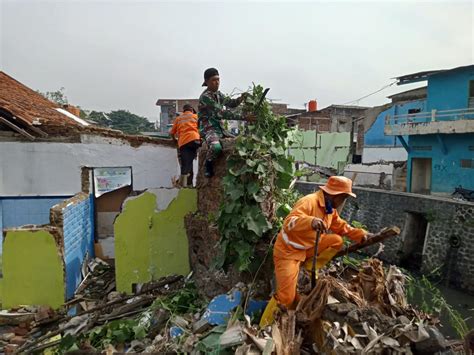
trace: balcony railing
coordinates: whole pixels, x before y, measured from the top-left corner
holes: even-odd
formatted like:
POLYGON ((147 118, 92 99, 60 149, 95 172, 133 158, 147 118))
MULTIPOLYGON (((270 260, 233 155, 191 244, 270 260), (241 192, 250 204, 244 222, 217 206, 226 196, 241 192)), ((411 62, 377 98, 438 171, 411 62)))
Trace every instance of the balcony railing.
POLYGON ((468 109, 445 110, 441 111, 433 110, 430 112, 423 112, 410 114, 396 115, 393 116, 387 115, 385 119, 385 124, 392 126, 411 124, 415 125, 417 124, 434 122, 447 121, 470 120, 474 120, 474 108, 466 108, 468 109))

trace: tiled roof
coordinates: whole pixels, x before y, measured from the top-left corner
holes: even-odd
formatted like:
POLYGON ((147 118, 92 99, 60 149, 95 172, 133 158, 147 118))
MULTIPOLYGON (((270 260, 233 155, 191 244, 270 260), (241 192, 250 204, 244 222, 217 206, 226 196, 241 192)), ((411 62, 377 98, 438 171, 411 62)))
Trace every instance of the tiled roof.
POLYGON ((75 120, 56 110, 61 109, 58 105, 46 99, 42 95, 19 82, 0 70, 0 107, 8 111, 18 120, 26 125, 41 124, 41 126, 50 125, 62 125, 81 126, 81 124, 75 120))
POLYGON ((7 126, 30 140, 41 139, 53 140, 58 137, 70 139, 76 142, 80 142, 80 134, 90 134, 125 140, 135 147, 139 146, 144 143, 175 146, 171 139, 165 139, 153 138, 137 135, 128 135, 116 130, 93 125, 83 120, 60 107, 55 103, 48 100, 40 94, 14 79, 0 70, 0 126, 7 126))

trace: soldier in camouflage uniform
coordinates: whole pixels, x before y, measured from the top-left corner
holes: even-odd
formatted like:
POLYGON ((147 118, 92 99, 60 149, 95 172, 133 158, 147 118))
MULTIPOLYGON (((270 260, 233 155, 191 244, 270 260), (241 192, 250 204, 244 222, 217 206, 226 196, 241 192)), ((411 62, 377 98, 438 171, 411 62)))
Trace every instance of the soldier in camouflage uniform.
POLYGON ((222 153, 222 146, 220 139, 233 136, 225 130, 222 124, 222 120, 251 120, 255 117, 251 116, 244 117, 227 109, 236 107, 242 103, 246 95, 245 93, 236 99, 232 99, 219 91, 220 80, 218 71, 214 68, 208 68, 204 74, 204 81, 203 85, 208 87, 201 95, 199 99, 199 107, 198 112, 200 133, 202 138, 206 141, 208 148, 205 165, 205 177, 213 177, 213 161, 222 153))

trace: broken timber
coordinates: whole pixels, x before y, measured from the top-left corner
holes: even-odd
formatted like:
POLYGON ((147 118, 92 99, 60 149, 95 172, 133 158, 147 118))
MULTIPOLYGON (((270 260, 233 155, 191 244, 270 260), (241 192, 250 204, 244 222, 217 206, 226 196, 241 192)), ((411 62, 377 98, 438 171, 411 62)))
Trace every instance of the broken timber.
POLYGON ((397 226, 388 227, 383 229, 372 237, 368 239, 362 243, 353 244, 345 248, 337 253, 334 258, 340 257, 357 251, 361 249, 383 241, 389 238, 397 236, 400 234, 400 230, 397 226))

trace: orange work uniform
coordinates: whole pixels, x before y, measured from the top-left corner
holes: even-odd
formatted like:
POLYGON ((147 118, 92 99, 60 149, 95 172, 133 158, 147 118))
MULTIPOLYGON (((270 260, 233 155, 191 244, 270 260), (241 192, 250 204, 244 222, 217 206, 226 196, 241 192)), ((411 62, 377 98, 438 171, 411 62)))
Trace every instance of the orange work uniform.
POLYGON ((182 114, 176 118, 170 131, 171 136, 178 135, 178 146, 181 147, 193 141, 200 141, 200 135, 198 129, 198 119, 197 114, 187 111, 182 114))
POLYGON ((335 251, 330 257, 334 256, 335 252, 341 249, 343 245, 343 240, 341 236, 345 236, 359 243, 366 233, 365 230, 352 227, 340 217, 336 209, 327 210, 324 194, 321 190, 301 198, 295 205, 293 209, 285 219, 283 227, 278 236, 274 248, 274 261, 277 286, 276 299, 280 304, 291 307, 297 298, 296 290, 299 271, 302 263, 311 260, 314 254, 315 240, 316 231, 312 227, 312 222, 315 217, 322 220, 326 229, 332 232, 321 234, 318 250, 318 255, 331 248, 335 251))

